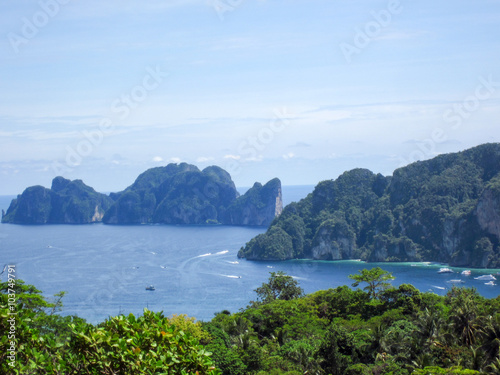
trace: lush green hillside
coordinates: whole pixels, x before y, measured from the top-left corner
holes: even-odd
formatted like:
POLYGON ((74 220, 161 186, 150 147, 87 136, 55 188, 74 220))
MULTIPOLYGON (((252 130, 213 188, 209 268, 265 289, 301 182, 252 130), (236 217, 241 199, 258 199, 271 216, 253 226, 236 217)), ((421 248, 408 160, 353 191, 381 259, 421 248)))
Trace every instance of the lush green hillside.
POLYGON ((300 375, 305 374, 326 375, 493 374, 500 374, 500 298, 488 300, 478 295, 474 289, 452 288, 444 298, 428 292, 422 293, 410 285, 404 284, 395 289, 387 284, 393 276, 378 268, 362 271, 350 277, 363 288, 354 290, 345 286, 304 295, 296 280, 282 273, 271 273, 269 280, 256 289, 258 299, 236 314, 223 310, 208 322, 197 322, 182 315, 169 317, 145 310, 143 317, 123 316, 111 317, 101 324, 92 325, 77 317, 62 317, 53 313, 60 309, 62 294, 56 295, 56 300, 50 303, 32 286, 27 286, 17 279, 16 286, 0 283, 0 372, 4 374, 121 374, 125 375, 146 374, 300 375), (14 339, 9 319, 11 311, 16 311, 14 339), (9 296, 14 288, 17 300, 9 311, 9 296), (15 357, 8 357, 12 347, 15 352, 15 357))
POLYGON ((500 267, 500 144, 486 144, 458 153, 441 155, 431 160, 415 163, 396 170, 391 178, 378 175, 364 169, 356 169, 342 174, 338 179, 320 182, 309 196, 297 203, 293 203, 285 207, 280 217, 274 220, 267 232, 253 239, 240 250, 239 256, 249 259, 281 259, 302 258, 325 259, 351 259, 359 258, 372 261, 439 261, 457 265, 481 267, 500 267))
POLYGON ((111 206, 113 202, 108 196, 99 193, 79 180, 70 181, 61 177, 56 177, 52 182, 52 189, 47 189, 41 186, 35 186, 27 188, 23 193, 13 200, 6 214, 2 216, 2 222, 6 223, 29 224, 58 224, 62 223, 77 224, 100 222, 106 210, 111 206))

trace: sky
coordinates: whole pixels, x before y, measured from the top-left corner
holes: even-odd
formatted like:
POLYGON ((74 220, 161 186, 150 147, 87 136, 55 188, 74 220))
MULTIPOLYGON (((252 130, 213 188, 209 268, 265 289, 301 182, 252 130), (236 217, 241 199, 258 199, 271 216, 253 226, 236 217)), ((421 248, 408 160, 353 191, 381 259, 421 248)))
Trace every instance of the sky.
POLYGON ((4 0, 0 6, 0 195, 20 194, 27 186, 40 185, 49 187, 54 176, 80 179, 100 192, 122 191, 145 169, 181 162, 193 163, 201 169, 214 164, 228 170, 237 186, 249 186, 279 177, 284 185, 313 185, 359 166, 389 176, 399 167, 444 153, 460 151, 483 143, 500 141, 500 0, 411 1, 407 0, 150 0, 146 1, 130 0, 4 0))

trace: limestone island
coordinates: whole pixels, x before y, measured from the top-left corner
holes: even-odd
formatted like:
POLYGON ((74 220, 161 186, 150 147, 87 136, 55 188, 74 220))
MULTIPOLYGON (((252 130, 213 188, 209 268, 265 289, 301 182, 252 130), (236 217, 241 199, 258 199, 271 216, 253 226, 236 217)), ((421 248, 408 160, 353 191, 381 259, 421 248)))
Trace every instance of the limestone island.
POLYGON ((217 166, 210 166, 201 171, 195 166, 184 163, 149 169, 141 174, 131 186, 127 187, 124 191, 107 195, 99 193, 79 180, 71 181, 58 176, 53 180, 51 190, 40 186, 29 187, 11 203, 6 213, 2 211, 2 223, 27 224, 82 224, 102 222, 109 224, 147 224, 151 223, 178 224, 211 224, 267 226, 281 213, 283 206, 280 180, 276 178, 271 180, 264 185, 256 182, 244 195, 240 196, 228 172, 217 166))
POLYGON ((344 173, 336 179, 320 182, 311 194, 298 202, 287 205, 280 216, 274 220, 266 233, 257 236, 240 249, 238 256, 251 260, 267 260, 308 259, 327 260, 360 259, 375 262, 387 261, 402 262, 435 261, 457 266, 488 268, 500 268, 500 143, 482 145, 462 152, 440 155, 430 160, 417 162, 395 170, 392 176, 385 177, 365 169, 355 169, 344 173))

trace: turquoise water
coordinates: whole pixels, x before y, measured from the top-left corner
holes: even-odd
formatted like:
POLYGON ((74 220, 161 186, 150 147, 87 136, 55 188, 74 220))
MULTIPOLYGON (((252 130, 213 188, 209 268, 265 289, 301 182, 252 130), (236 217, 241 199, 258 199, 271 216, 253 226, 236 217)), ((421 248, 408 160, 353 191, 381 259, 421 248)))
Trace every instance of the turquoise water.
POLYGON ((62 290, 66 291, 63 314, 76 314, 94 323, 120 313, 140 314, 145 307, 155 311, 163 311, 167 315, 184 313, 202 320, 210 320, 214 313, 226 309, 234 313, 257 297, 253 291, 268 279, 270 272, 283 271, 295 277, 307 293, 353 283, 347 276, 363 268, 379 266, 393 273, 396 278, 392 284, 411 283, 424 292, 429 290, 442 295, 453 286, 452 280, 462 279, 458 285, 477 288, 482 295, 490 298, 500 295, 500 286, 488 286, 473 277, 500 271, 498 270, 473 270, 472 276, 466 277, 459 274, 462 269, 454 268, 454 274, 437 274, 440 265, 423 263, 399 263, 369 264, 357 261, 344 261, 336 262, 299 260, 283 262, 255 262, 236 259, 236 254, 241 246, 258 234, 264 232, 265 228, 218 226, 177 226, 155 225, 129 226, 109 226, 101 224, 72 226, 68 225, 26 226, 3 224, 0 228, 0 264, 16 264, 18 275, 28 283, 33 284, 49 296, 62 290), (145 287, 151 284, 155 285, 156 291, 146 291, 145 287))

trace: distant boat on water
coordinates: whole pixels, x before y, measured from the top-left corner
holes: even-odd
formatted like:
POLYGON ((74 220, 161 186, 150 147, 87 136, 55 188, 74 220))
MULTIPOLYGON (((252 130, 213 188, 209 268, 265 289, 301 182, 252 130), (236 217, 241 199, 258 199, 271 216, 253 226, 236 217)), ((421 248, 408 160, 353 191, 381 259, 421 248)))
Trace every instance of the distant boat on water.
POLYGON ((463 270, 461 273, 461 275, 468 276, 472 275, 471 274, 471 270, 463 270))
POLYGON ((497 280, 493 275, 489 274, 490 275, 484 275, 477 277, 473 278, 476 280, 488 280, 495 281, 497 280))
POLYGON ((439 273, 453 273, 454 271, 449 268, 443 267, 445 268, 440 268, 438 272, 439 273))
POLYGON ((488 281, 490 282, 486 282, 485 285, 494 286, 496 285, 494 281, 488 281))
POLYGON ((148 287, 147 285, 146 290, 151 291, 155 291, 155 287, 152 285, 149 286, 148 287))

